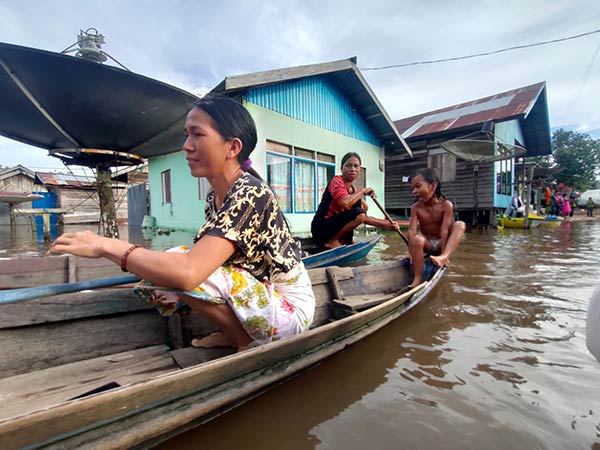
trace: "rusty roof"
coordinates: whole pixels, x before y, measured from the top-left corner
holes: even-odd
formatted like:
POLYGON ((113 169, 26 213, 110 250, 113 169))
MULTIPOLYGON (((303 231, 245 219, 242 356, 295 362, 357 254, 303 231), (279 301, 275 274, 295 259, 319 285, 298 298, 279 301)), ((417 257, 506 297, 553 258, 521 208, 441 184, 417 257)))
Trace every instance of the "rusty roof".
POLYGON ((72 174, 52 173, 36 172, 36 181, 39 180, 39 184, 57 186, 76 187, 78 188, 83 187, 93 187, 96 179, 85 176, 80 176, 72 174))
POLYGON ((436 110, 395 121, 395 125, 405 139, 421 138, 436 133, 442 133, 448 131, 457 131, 490 121, 497 122, 513 119, 523 119, 523 131, 526 142, 527 156, 547 155, 551 153, 550 132, 546 97, 545 82, 535 84, 436 110))

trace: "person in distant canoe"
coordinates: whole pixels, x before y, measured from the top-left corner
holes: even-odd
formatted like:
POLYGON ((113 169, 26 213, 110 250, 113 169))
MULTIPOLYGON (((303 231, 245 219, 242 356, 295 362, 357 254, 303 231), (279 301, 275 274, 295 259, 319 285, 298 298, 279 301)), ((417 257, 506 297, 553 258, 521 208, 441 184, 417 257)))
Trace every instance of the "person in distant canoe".
POLYGON ((586 213, 587 217, 593 217, 593 213, 594 205, 592 198, 593 197, 589 197, 586 203, 586 213))
POLYGON ((552 204, 551 215, 557 216, 560 215, 561 210, 563 205, 563 197, 560 192, 561 191, 556 190, 553 196, 552 200, 552 204))
POLYGON ((571 191, 569 198, 571 206, 571 211, 569 215, 571 217, 573 217, 575 208, 577 207, 578 194, 574 191, 571 191))
POLYGON ((254 343, 261 344, 289 337, 307 330, 312 322, 316 303, 308 273, 303 264, 299 246, 292 236, 273 192, 251 167, 249 156, 258 141, 254 120, 241 104, 227 97, 206 96, 196 102, 186 118, 184 151, 192 177, 206 177, 212 188, 206 199, 206 222, 198 232, 191 249, 178 248, 165 252, 147 250, 120 240, 103 237, 90 232, 65 233, 56 240, 52 247, 52 253, 66 253, 93 258, 104 257, 157 286, 169 288, 164 293, 145 286, 136 290, 141 297, 165 308, 167 314, 175 309, 168 302, 168 297, 174 295, 196 313, 217 325, 220 331, 191 343, 198 347, 230 346, 242 350, 254 343))
POLYGON ((512 196, 508 206, 505 210, 504 214, 507 216, 512 217, 516 217, 519 210, 523 204, 521 200, 517 190, 515 189, 513 196, 512 196))
POLYGON ((440 179, 436 171, 430 168, 419 169, 416 174, 411 180, 412 193, 416 200, 411 209, 410 222, 408 232, 409 250, 414 272, 414 276, 411 286, 416 286, 423 281, 422 275, 425 253, 429 254, 432 262, 439 267, 448 266, 450 257, 458 247, 466 230, 466 224, 462 221, 452 222, 453 212, 453 204, 442 195, 440 179))
POLYGON ((357 153, 352 152, 345 154, 341 161, 341 175, 337 175, 332 178, 324 192, 316 213, 311 224, 312 237, 315 242, 328 248, 334 248, 344 245, 353 244, 353 230, 361 224, 365 224, 386 229, 396 229, 399 225, 398 223, 372 217, 367 215, 368 206, 363 197, 366 195, 376 198, 374 190, 368 187, 359 190, 354 187, 353 183, 359 176, 361 169, 361 158, 357 153))
POLYGON ((550 187, 547 186, 545 190, 545 206, 550 206, 551 204, 551 191, 550 187))
POLYGON ((563 194, 563 204, 561 208, 561 213, 560 211, 561 216, 566 217, 570 216, 572 212, 572 208, 568 197, 567 194, 563 194))

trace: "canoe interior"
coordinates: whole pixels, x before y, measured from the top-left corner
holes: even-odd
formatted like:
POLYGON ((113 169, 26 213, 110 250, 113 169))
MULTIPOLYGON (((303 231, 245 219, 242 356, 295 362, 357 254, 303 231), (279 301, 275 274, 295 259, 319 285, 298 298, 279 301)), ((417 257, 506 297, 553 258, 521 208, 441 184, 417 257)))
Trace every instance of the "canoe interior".
MULTIPOLYGON (((234 349, 197 349, 190 347, 190 339, 208 334, 216 329, 211 324, 185 309, 167 318, 162 317, 151 307, 134 297, 130 290, 121 288, 77 293, 11 304, 0 305, 0 337, 3 343, 3 351, 0 355, 0 396, 3 406, 0 416, 0 433, 5 425, 10 430, 22 421, 31 420, 50 408, 85 404, 113 392, 123 392, 162 376, 176 374, 187 368, 203 367, 205 362, 228 361, 234 349)), ((390 303, 408 284, 412 278, 409 266, 403 260, 357 267, 332 267, 309 270, 318 303, 313 327, 314 333, 306 333, 311 345, 322 347, 322 338, 334 342, 343 334, 366 333, 365 328, 374 319, 355 320, 390 303)), ((273 345, 275 352, 285 352, 287 340, 292 347, 302 344, 302 340, 294 338, 263 346, 266 352, 273 345)), ((243 355, 257 349, 250 350, 232 356, 244 360, 243 355)), ((403 302, 412 299, 410 291, 403 302)))

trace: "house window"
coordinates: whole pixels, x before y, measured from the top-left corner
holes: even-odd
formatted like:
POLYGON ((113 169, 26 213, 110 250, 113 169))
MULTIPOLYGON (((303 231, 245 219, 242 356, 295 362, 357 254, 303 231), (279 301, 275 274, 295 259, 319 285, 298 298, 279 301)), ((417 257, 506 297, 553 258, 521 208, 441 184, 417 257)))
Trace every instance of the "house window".
POLYGON ((275 194, 277 198, 280 207, 283 212, 292 212, 291 186, 292 158, 278 155, 267 154, 267 182, 275 194))
POLYGON ((329 180, 333 177, 335 170, 335 156, 310 150, 274 142, 267 140, 267 182, 276 195, 282 211, 290 213, 315 213, 321 196, 326 187, 329 180))
POLYGON ((205 201, 207 197, 207 195, 210 189, 210 186, 207 179, 203 177, 199 177, 201 178, 198 178, 198 188, 199 200, 205 201))
POLYGON ((166 170, 161 173, 162 189, 162 200, 163 204, 167 203, 171 203, 171 170, 166 170))
POLYGON ((512 159, 507 160, 498 161, 494 164, 496 164, 496 192, 499 194, 512 195, 511 186, 512 188, 512 167, 513 169, 512 159))
POLYGON ((427 167, 437 170, 441 182, 451 182, 456 180, 456 157, 453 155, 440 148, 429 149, 428 158, 428 163, 427 167))

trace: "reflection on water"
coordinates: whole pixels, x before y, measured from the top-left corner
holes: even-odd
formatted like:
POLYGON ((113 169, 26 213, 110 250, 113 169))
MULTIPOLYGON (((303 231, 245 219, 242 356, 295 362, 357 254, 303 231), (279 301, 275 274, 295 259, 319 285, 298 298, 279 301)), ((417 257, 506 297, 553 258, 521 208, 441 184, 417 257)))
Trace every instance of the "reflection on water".
MULTIPOLYGON (((584 329, 587 301, 600 277, 599 261, 600 223, 566 223, 556 228, 471 232, 453 259, 450 270, 427 301, 371 337, 304 374, 201 427, 178 437, 159 447, 166 449, 192 449, 201 445, 212 450, 237 448, 285 449, 456 449, 489 448, 587 449, 600 446, 600 393, 597 387, 600 365, 586 350, 584 329)), ((385 241, 369 257, 369 261, 391 259, 406 251, 398 235, 386 232, 385 241)))
MULTIPOLYGON (((600 223, 568 222, 556 227, 530 230, 478 231, 469 234, 452 261, 452 266, 426 302, 367 339, 300 376, 264 394, 213 421, 161 445, 161 449, 183 449, 208 448, 212 450, 238 448, 284 449, 462 449, 483 448, 506 449, 587 449, 600 447, 600 393, 597 388, 600 365, 588 352, 585 345, 585 315, 587 301, 600 278, 600 223)), ((120 230, 124 238, 158 249, 191 242, 191 233, 145 236, 138 232, 120 230)), ((407 251, 398 235, 386 231, 384 240, 369 256, 369 261, 390 260, 407 251)), ((13 252, 0 240, 6 252, 13 252)))

